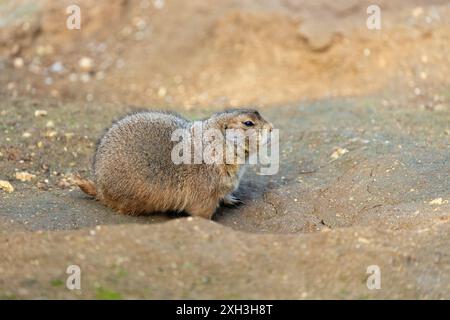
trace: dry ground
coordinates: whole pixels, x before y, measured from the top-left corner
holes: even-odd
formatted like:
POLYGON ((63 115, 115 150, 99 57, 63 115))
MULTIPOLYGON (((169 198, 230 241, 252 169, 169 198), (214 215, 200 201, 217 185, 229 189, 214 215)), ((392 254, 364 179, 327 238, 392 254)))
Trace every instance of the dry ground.
POLYGON ((450 298, 450 110, 449 7, 445 1, 381 1, 384 27, 379 32, 365 29, 366 1, 223 1, 213 6, 203 1, 165 1, 162 8, 149 1, 80 1, 85 16, 82 31, 65 30, 65 1, 19 1, 0 2, 0 180, 9 181, 15 189, 11 194, 0 189, 0 297, 13 299, 32 298, 283 298, 305 299, 328 298, 450 298), (254 168, 246 173, 239 192, 246 204, 236 209, 220 208, 213 221, 163 215, 131 217, 120 215, 91 200, 70 184, 70 175, 76 171, 88 175, 96 138, 115 118, 139 107, 162 107, 178 111, 191 119, 198 119, 224 107, 254 104, 281 131, 280 172, 273 176, 257 176, 254 168), (73 263, 82 269, 82 291, 65 289, 66 268, 73 263), (382 289, 370 291, 366 285, 368 265, 379 265, 382 275, 382 289), (36 175, 23 183, 15 177, 20 171, 36 175), (77 65, 82 56, 93 60, 88 70, 77 65), (34 115, 37 110, 45 110, 47 115, 34 115))

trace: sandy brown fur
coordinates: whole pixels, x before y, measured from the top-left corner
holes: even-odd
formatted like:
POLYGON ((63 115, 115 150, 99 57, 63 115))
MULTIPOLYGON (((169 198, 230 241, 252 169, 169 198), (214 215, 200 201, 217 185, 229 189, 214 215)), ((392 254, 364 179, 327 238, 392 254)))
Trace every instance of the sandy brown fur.
MULTIPOLYGON (((177 211, 210 219, 220 202, 230 205, 239 202, 231 194, 238 186, 242 167, 237 164, 208 165, 204 164, 174 164, 170 156, 172 148, 177 143, 170 140, 173 130, 180 128, 190 129, 193 123, 176 114, 150 111, 130 115, 115 123, 99 141, 94 160, 94 182, 79 177, 74 180, 82 191, 94 197, 106 205, 124 214, 135 215, 154 212, 177 211)), ((240 128, 244 120, 250 119, 255 122, 255 128, 268 128, 272 126, 253 110, 235 110, 216 114, 202 122, 204 127, 224 130, 228 128, 240 128)))
POLYGON ((83 192, 93 197, 97 197, 97 193, 95 185, 92 181, 88 179, 84 179, 79 176, 80 175, 75 175, 73 178, 73 180, 83 192))

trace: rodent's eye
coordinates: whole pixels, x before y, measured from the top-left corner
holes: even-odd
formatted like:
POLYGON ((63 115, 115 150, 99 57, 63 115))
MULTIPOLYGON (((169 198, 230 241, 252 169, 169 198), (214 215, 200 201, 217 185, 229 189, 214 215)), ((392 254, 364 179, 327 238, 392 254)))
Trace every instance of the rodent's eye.
POLYGON ((254 126, 254 123, 251 121, 246 121, 244 122, 243 123, 243 124, 249 127, 254 126))

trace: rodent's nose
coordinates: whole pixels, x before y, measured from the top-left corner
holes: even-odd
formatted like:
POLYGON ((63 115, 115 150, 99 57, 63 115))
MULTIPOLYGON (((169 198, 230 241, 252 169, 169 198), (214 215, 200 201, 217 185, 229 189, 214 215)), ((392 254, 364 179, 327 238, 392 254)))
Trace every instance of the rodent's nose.
POLYGON ((268 125, 269 131, 272 131, 274 128, 272 123, 268 122, 268 125))

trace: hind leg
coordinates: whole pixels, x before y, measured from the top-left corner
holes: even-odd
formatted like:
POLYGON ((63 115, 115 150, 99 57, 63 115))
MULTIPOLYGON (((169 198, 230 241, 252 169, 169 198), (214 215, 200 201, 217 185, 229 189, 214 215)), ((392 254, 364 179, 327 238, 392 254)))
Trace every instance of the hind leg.
POLYGON ((132 215, 134 216, 142 214, 146 212, 144 203, 135 199, 131 199, 119 197, 114 197, 106 191, 103 188, 99 194, 99 198, 100 202, 118 212, 122 214, 128 215, 132 215))
POLYGON ((200 217, 202 218, 211 220, 218 206, 218 202, 217 201, 213 202, 203 202, 199 201, 198 204, 196 204, 186 211, 192 216, 195 217, 200 217))

